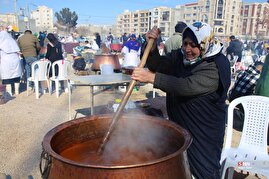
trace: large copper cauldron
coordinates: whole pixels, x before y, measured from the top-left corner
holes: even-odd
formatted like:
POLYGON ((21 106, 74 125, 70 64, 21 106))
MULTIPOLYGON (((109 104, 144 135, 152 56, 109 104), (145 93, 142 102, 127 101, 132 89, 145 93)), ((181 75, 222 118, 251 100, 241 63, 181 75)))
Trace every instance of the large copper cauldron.
POLYGON ((96 71, 100 70, 100 64, 112 64, 114 68, 114 70, 120 70, 121 68, 121 66, 119 62, 118 56, 113 54, 104 54, 100 55, 95 55, 94 60, 94 62, 92 66, 92 70, 96 71))
POLYGON ((44 138, 42 144, 43 148, 42 159, 40 163, 41 174, 43 178, 56 179, 86 179, 90 178, 125 179, 131 178, 160 179, 187 179, 191 178, 189 167, 186 156, 186 150, 189 146, 191 142, 191 138, 188 132, 174 123, 170 121, 151 116, 141 115, 135 115, 131 117, 123 114, 104 149, 103 153, 99 155, 97 153, 103 138, 108 129, 112 116, 106 115, 100 116, 91 116, 66 122, 56 127, 47 133, 44 138))

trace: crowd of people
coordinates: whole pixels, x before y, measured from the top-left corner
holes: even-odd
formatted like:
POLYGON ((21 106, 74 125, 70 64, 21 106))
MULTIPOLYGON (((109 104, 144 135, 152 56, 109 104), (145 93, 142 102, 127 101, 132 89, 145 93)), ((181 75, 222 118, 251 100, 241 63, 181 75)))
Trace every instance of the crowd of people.
MULTIPOLYGON (((249 95, 260 95, 269 97, 269 76, 268 72, 269 58, 269 40, 260 41, 254 40, 244 42, 234 36, 230 36, 230 43, 225 47, 223 42, 218 38, 214 36, 212 27, 208 24, 201 22, 197 22, 188 25, 183 22, 179 22, 175 27, 175 32, 167 41, 159 42, 161 34, 158 28, 154 27, 145 34, 137 37, 136 34, 129 34, 125 33, 119 38, 114 37, 110 32, 103 41, 99 33, 95 33, 95 40, 90 42, 86 40, 83 46, 74 49, 74 63, 73 67, 77 70, 84 70, 86 65, 84 60, 81 56, 81 51, 85 49, 91 49, 95 50, 97 54, 105 54, 112 53, 111 44, 122 44, 121 49, 117 52, 122 54, 126 57, 131 54, 138 58, 142 55, 149 39, 154 39, 154 43, 147 60, 146 68, 135 68, 131 76, 133 80, 136 80, 143 83, 151 83, 154 87, 166 92, 166 103, 168 115, 170 120, 180 125, 189 131, 193 139, 193 141, 187 151, 187 155, 193 177, 199 179, 209 178, 216 179, 220 178, 220 159, 224 138, 227 109, 227 100, 231 101, 239 97, 249 95), (244 57, 247 53, 255 55, 258 58, 253 58, 253 63, 236 74, 234 81, 231 87, 232 74, 231 70, 232 62, 237 63, 244 61, 244 57), (261 60, 261 56, 266 57, 261 60), (232 61, 236 58, 236 62, 232 61)), ((42 47, 46 46, 47 51, 44 57, 52 62, 57 60, 64 59, 62 43, 64 39, 59 39, 55 34, 46 32, 40 33, 38 39, 29 29, 16 41, 9 33, 2 29, 0 32, 0 76, 3 84, 7 85, 7 91, 12 96, 14 92, 18 96, 20 79, 24 68, 27 79, 31 73, 31 64, 39 58, 39 52, 42 47)), ((69 36, 69 41, 74 41, 73 36, 69 36)))
MULTIPOLYGON (((71 33, 67 36, 62 36, 55 33, 49 33, 45 31, 37 33, 33 33, 31 30, 27 30, 22 34, 16 36, 1 25, 0 33, 1 31, 1 55, 0 76, 2 84, 6 85, 6 95, 9 98, 14 95, 18 95, 20 92, 20 82, 26 82, 29 77, 31 77, 31 67, 34 62, 41 59, 47 59, 52 63, 58 60, 65 59, 66 57, 64 44, 69 43, 77 43, 78 45, 73 49, 73 53, 74 67, 75 70, 81 70, 85 69, 85 59, 82 58, 82 50, 90 50, 94 51, 94 54, 112 53, 113 51, 110 44, 118 43, 122 44, 120 49, 122 54, 131 53, 136 53, 139 58, 142 40, 141 35, 137 39, 135 34, 126 35, 128 34, 126 33, 121 37, 115 38, 111 32, 103 39, 99 33, 94 33, 95 39, 90 41, 86 38, 82 40, 76 33, 71 33)), ((52 77, 52 70, 50 70, 49 76, 52 77)), ((30 88, 34 85, 30 83, 30 88)), ((56 68, 56 76, 57 74, 57 66, 56 68)))

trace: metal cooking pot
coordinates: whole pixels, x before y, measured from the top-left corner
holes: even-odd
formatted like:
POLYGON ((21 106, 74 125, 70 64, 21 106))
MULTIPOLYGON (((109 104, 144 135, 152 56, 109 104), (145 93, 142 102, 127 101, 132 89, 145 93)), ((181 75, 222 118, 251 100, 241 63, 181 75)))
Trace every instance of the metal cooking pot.
POLYGON ((121 69, 121 65, 120 65, 118 56, 117 55, 109 54, 103 54, 101 55, 95 55, 94 57, 94 61, 92 66, 92 70, 96 71, 100 70, 100 64, 112 64, 114 68, 114 70, 119 70, 121 69))
POLYGON ((116 44, 112 43, 111 45, 110 43, 110 49, 113 51, 120 52, 122 48, 122 44, 116 44))
POLYGON ((108 115, 98 115, 81 118, 66 122, 56 127, 47 133, 44 138, 42 143, 43 149, 42 157, 40 163, 41 174, 43 178, 56 179, 91 178, 112 178, 116 179, 125 178, 143 178, 166 179, 191 179, 189 168, 186 155, 186 151, 191 143, 191 138, 188 132, 181 127, 170 121, 151 116, 135 114, 132 117, 123 115, 118 122, 116 127, 107 143, 101 156, 96 153, 99 148, 103 138, 108 129, 112 116, 108 115))

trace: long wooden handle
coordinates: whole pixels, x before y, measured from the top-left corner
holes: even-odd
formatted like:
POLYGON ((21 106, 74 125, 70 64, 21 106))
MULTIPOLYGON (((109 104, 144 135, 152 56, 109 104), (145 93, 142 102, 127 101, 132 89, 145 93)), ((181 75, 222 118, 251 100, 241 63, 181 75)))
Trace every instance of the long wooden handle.
MULTIPOLYGON (((122 98, 121 102, 118 107, 112 119, 112 121, 110 125, 109 129, 106 134, 98 151, 99 154, 101 154, 104 148, 104 147, 108 140, 112 131, 113 131, 117 122, 120 117, 125 106, 128 101, 131 94, 136 84, 136 81, 134 80, 132 80, 129 85, 127 89, 127 90, 122 98)), ((154 39, 149 39, 148 43, 145 50, 140 62, 141 63, 137 66, 142 68, 144 67, 149 54, 154 42, 154 39)))

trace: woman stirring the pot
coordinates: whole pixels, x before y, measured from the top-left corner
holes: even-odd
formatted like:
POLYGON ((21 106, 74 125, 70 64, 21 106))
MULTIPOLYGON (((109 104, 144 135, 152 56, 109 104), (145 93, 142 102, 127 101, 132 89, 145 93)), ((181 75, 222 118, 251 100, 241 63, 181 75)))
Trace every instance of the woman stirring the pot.
POLYGON ((147 60, 147 66, 149 70, 142 68, 135 68, 132 75, 132 79, 142 82, 148 83, 152 83, 154 87, 165 91, 167 95, 167 110, 169 119, 182 126, 190 132, 193 138, 193 141, 187 152, 191 171, 193 176, 198 179, 216 179, 220 178, 220 164, 219 162, 224 138, 225 126, 225 101, 227 96, 227 92, 230 85, 230 64, 226 57, 221 53, 222 45, 214 36, 211 28, 208 24, 200 22, 196 22, 188 26, 183 33, 183 42, 182 49, 173 51, 165 56, 160 56, 156 45, 159 34, 159 30, 155 27, 146 34, 147 42, 151 37, 156 41, 147 60))

